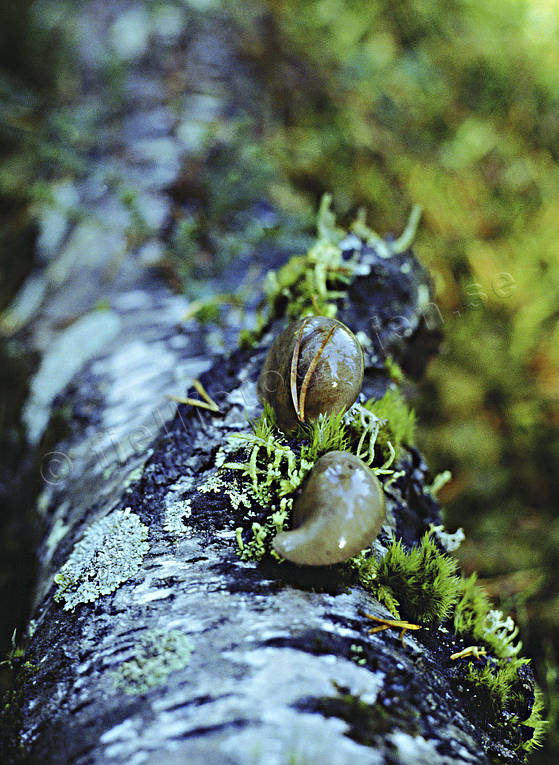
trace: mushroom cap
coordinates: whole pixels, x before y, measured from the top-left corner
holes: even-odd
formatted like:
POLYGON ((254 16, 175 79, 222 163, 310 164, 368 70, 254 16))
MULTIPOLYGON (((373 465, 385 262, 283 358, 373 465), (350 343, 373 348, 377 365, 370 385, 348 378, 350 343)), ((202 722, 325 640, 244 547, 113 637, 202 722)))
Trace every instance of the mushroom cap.
POLYGON ((260 401, 270 403, 274 409, 279 428, 285 432, 295 429, 299 423, 315 421, 321 413, 332 414, 349 409, 357 398, 362 386, 364 370, 363 351, 354 334, 342 323, 335 319, 319 316, 305 318, 288 326, 274 341, 265 360, 258 382, 257 390, 260 401))
POLYGON ((301 565, 328 565, 345 561, 371 544, 381 529, 386 513, 385 500, 382 485, 371 469, 359 458, 347 452, 334 451, 326 454, 316 462, 301 494, 294 504, 293 513, 293 530, 279 533, 273 541, 273 547, 282 557, 301 565))

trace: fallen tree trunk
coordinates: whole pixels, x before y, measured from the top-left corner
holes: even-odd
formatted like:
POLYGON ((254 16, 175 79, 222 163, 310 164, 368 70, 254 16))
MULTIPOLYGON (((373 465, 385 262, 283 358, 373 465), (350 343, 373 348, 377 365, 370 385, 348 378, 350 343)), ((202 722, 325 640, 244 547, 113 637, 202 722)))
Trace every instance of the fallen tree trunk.
MULTIPOLYGON (((224 496, 199 493, 198 488, 215 470, 215 456, 228 435, 246 429, 246 417, 257 416, 255 382, 268 344, 220 359, 202 379, 209 394, 219 405, 219 414, 181 405, 173 418, 153 430, 147 405, 151 401, 156 421, 164 392, 174 389, 176 364, 189 364, 190 347, 174 322, 172 297, 148 290, 135 296, 117 333, 73 381, 60 402, 72 412, 69 436, 56 444, 52 458, 68 468, 68 475, 56 477, 52 464, 38 507, 49 530, 39 547, 40 575, 27 656, 33 667, 21 689, 19 741, 30 761, 59 763, 202 762, 222 763, 347 762, 488 762, 493 747, 512 762, 521 761, 497 726, 481 716, 480 702, 458 686, 440 655, 456 644, 446 632, 367 635, 364 611, 385 619, 391 615, 360 585, 349 586, 338 568, 309 570, 270 561, 259 565, 239 560, 235 535, 240 516, 224 496), (104 429, 123 427, 116 450, 104 429)), ((408 328, 406 342, 397 337, 402 358, 414 356, 414 341, 421 337, 421 315, 416 299, 426 282, 410 253, 385 261, 368 247, 361 254, 373 264, 371 274, 355 280, 347 312, 356 331, 367 325, 370 307, 358 302, 374 283, 377 309, 392 306, 408 328)), ((390 524, 410 544, 439 519, 437 505, 425 490, 427 468, 412 449, 398 465, 406 472, 387 493, 390 524)), ((370 351, 365 390, 381 390, 386 381, 379 355, 370 351)), ((397 350, 389 321, 377 340, 397 350)))
MULTIPOLYGON (((117 194, 101 192, 90 179, 77 190, 61 189, 89 211, 84 222, 56 240, 53 221, 39 245, 56 250, 44 280, 40 318, 30 325, 28 342, 43 353, 23 416, 45 482, 36 507, 43 532, 37 551, 39 571, 31 622, 25 639, 26 663, 4 711, 3 727, 6 761, 65 763, 193 763, 282 765, 286 763, 450 763, 523 762, 519 733, 500 724, 489 699, 480 699, 448 657, 458 647, 454 635, 446 629, 367 634, 370 623, 362 612, 390 620, 391 614, 342 567, 305 569, 267 559, 259 563, 240 560, 236 529, 243 524, 243 509, 223 494, 200 493, 199 488, 216 472, 216 456, 230 435, 247 430, 247 419, 259 415, 255 382, 272 337, 282 324, 280 304, 258 343, 213 362, 197 326, 180 324, 187 302, 143 274, 136 261, 126 262, 109 286, 104 278, 126 244, 128 225, 117 194), (167 394, 180 394, 198 375, 220 412, 169 404, 167 394), (98 219, 115 222, 109 234, 98 219)), ((377 397, 386 390, 388 355, 417 375, 437 342, 423 321, 429 298, 428 278, 410 252, 396 253, 381 242, 369 247, 353 236, 342 245, 348 258, 358 255, 364 270, 348 287, 338 314, 365 343, 365 395, 377 397)), ((397 466, 403 473, 387 490, 388 511, 383 546, 390 530, 411 546, 440 518, 424 461, 412 447, 403 452, 397 466)), ((159 209, 160 224, 172 204, 162 191, 174 174, 155 162, 144 179, 133 164, 120 168, 159 209)), ((533 682, 528 673, 518 703, 526 720, 533 702, 533 682)))

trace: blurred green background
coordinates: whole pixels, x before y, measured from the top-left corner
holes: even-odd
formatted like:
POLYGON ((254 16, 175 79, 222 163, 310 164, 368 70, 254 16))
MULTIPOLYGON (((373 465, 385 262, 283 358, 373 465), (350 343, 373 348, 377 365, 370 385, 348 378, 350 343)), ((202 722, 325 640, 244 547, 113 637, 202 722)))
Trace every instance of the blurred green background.
MULTIPOLYGON (((227 24, 240 60, 258 80, 259 97, 243 117, 252 129, 232 133, 236 142, 216 176, 205 178, 207 200, 204 229, 227 231, 226 211, 243 176, 241 212, 259 195, 273 202, 279 211, 308 222, 323 192, 331 192, 340 222, 350 222, 360 205, 366 208, 369 225, 381 234, 402 232, 412 203, 423 205, 424 215, 414 249, 433 276, 436 298, 427 319, 443 329, 445 341, 413 401, 418 413, 419 442, 434 472, 451 469, 454 479, 439 493, 449 530, 462 526, 468 538, 458 553, 466 573, 476 570, 498 606, 514 615, 521 628, 525 655, 531 656, 546 697, 551 724, 545 750, 532 759, 541 763, 559 760, 557 659, 559 655, 559 156, 559 3, 555 0, 379 0, 274 0, 198 3, 194 9, 227 24)), ((60 49, 46 46, 26 15, 34 3, 2 3, 2 48, 15 54, 3 55, 1 75, 5 145, 0 166, 2 307, 21 281, 31 262, 27 206, 38 191, 30 180, 49 149, 31 127, 54 80, 65 81, 60 49)), ((197 241, 171 242, 180 278, 182 256, 191 257, 197 241)))

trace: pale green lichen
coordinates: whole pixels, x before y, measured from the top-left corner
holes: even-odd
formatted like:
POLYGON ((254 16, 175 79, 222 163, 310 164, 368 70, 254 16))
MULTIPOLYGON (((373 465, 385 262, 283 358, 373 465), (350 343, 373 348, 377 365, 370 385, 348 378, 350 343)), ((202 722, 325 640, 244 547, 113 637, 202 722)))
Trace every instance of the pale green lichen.
POLYGON ((435 476, 431 485, 424 487, 424 493, 430 494, 434 497, 436 497, 439 491, 447 484, 452 480, 452 474, 450 470, 445 470, 435 476))
POLYGON ((454 533, 447 532, 442 524, 440 525, 436 525, 431 523, 429 527, 429 534, 434 537, 443 549, 448 553, 456 551, 465 539, 465 534, 462 528, 458 528, 454 533))
POLYGON ((82 539, 76 544, 69 558, 53 579, 59 587, 54 597, 58 601, 64 601, 64 610, 73 610, 78 604, 92 602, 102 595, 108 594, 114 591, 138 571, 149 548, 148 540, 148 529, 132 511, 128 509, 115 511, 95 522, 86 529, 82 539))
POLYGON ((211 493, 224 494, 228 497, 232 507, 236 510, 241 506, 250 509, 252 506, 252 500, 249 494, 243 487, 242 483, 234 477, 230 479, 226 478, 224 473, 219 471, 223 464, 225 457, 220 451, 216 458, 216 465, 218 471, 211 474, 204 483, 199 486, 197 490, 201 493, 211 493))
POLYGON ((112 673, 115 687, 131 695, 145 693, 151 688, 163 683, 172 672, 182 669, 189 663, 193 647, 191 640, 179 630, 152 629, 145 632, 135 644, 133 650, 133 657, 120 665, 117 671, 112 673))
POLYGON ((191 516, 191 499, 184 499, 182 500, 177 500, 166 505, 163 524, 164 530, 177 539, 184 535, 189 529, 183 521, 191 516))
POLYGON ((147 454, 143 464, 137 467, 130 472, 126 477, 123 485, 123 489, 129 493, 133 490, 131 488, 134 483, 140 480, 143 475, 144 471, 144 464, 149 456, 147 454))
POLYGON ((70 528, 63 521, 59 516, 56 520, 48 536, 45 544, 50 554, 52 554, 61 540, 62 540, 70 528))
POLYGON ((381 257, 387 259, 391 257, 395 254, 403 252, 410 247, 415 238, 421 217, 422 209, 420 205, 414 205, 404 231, 398 239, 392 242, 386 241, 367 225, 366 220, 366 214, 363 207, 358 212, 356 220, 351 225, 351 231, 366 242, 368 246, 375 248, 381 257))

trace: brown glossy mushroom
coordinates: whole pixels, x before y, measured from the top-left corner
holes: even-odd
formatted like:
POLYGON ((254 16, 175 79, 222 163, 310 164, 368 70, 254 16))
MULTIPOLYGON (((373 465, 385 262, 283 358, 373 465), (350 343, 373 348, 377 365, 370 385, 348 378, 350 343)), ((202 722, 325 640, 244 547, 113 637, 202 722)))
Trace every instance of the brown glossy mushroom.
POLYGON ((274 341, 267 356, 258 381, 258 395, 261 402, 269 402, 274 409, 279 428, 286 432, 295 429, 298 424, 316 420, 320 413, 330 414, 348 410, 357 398, 362 387, 364 369, 362 348, 353 333, 343 324, 335 319, 318 316, 303 319, 288 326, 274 341))
POLYGON ((382 485, 370 468, 356 456, 346 452, 334 451, 326 454, 315 463, 302 493, 293 506, 293 530, 279 533, 273 541, 273 547, 280 556, 300 565, 329 565, 347 560, 371 544, 381 529, 385 516, 385 500, 382 485))

